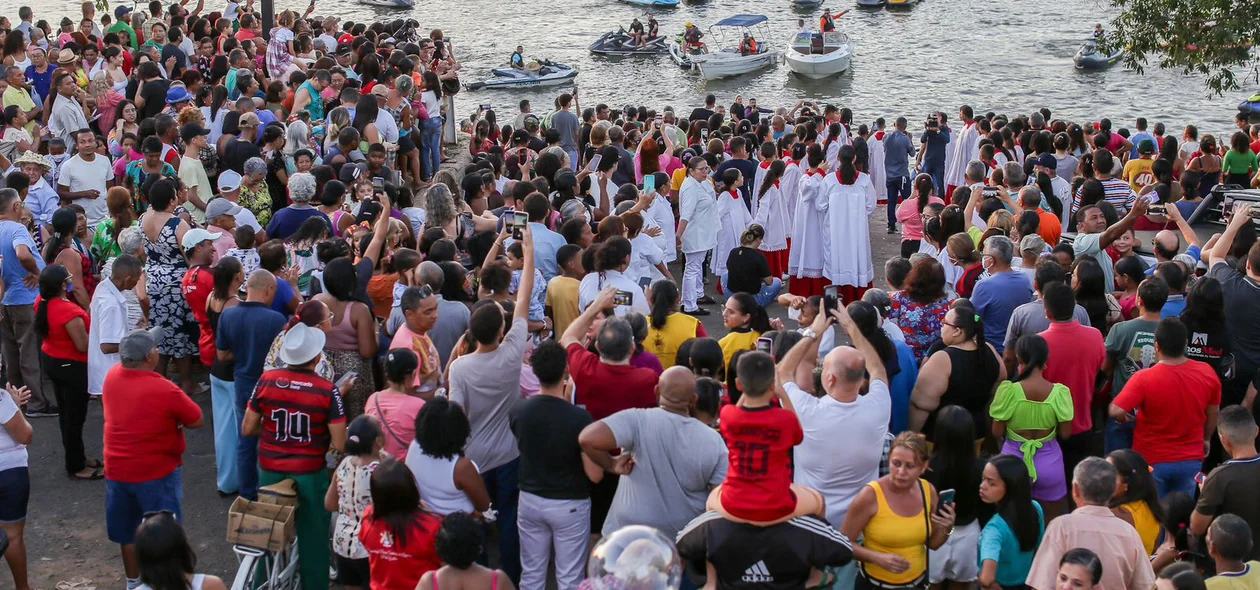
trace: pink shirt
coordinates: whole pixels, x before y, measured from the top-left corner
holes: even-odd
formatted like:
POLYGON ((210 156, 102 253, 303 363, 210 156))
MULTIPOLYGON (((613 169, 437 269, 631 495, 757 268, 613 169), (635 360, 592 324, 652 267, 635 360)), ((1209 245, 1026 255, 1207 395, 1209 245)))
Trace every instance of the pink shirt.
POLYGON ((424 398, 400 394, 388 391, 380 391, 371 395, 366 402, 365 414, 376 417, 383 423, 384 437, 384 450, 392 455, 400 461, 405 461, 409 445, 415 437, 415 421, 418 414, 425 404, 424 398))
POLYGON ((1098 506, 1083 506, 1069 514, 1053 520, 1048 524, 1025 583, 1035 590, 1054 590, 1062 554, 1074 548, 1086 548, 1097 554, 1102 564, 1103 575, 1099 586, 1107 590, 1150 590, 1155 584, 1155 576, 1141 538, 1134 527, 1114 515, 1109 508, 1098 506))
POLYGON ((427 334, 419 335, 411 331, 405 323, 398 328, 389 348, 404 348, 412 350, 419 357, 420 365, 416 378, 415 384, 421 392, 426 392, 436 390, 441 378, 440 358, 435 345, 427 334))
MULTIPOLYGON (((922 240, 923 221, 919 211, 917 198, 909 198, 899 204, 896 211, 896 220, 902 224, 902 240, 922 240)), ((943 200, 933 195, 928 201, 929 204, 944 204, 943 200)))
POLYGON ((1091 404, 1096 376, 1105 359, 1106 353, 1101 333, 1095 328, 1082 326, 1076 321, 1051 323, 1050 328, 1040 334, 1049 344, 1050 355, 1042 376, 1052 383, 1061 383, 1067 386, 1071 391, 1075 413, 1072 424, 1072 435, 1088 431, 1092 428, 1091 404))

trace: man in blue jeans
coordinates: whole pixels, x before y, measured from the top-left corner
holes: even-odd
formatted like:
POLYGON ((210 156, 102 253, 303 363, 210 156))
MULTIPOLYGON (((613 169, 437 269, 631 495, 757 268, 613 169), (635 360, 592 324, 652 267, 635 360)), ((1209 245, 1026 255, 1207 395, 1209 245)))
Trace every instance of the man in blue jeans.
POLYGON ((909 159, 914 153, 913 141, 906 133, 907 121, 905 117, 898 117, 895 122, 895 128, 884 140, 887 193, 887 225, 889 234, 896 234, 896 210, 900 201, 910 197, 912 184, 909 169, 909 159))
POLYGON ((944 113, 938 112, 929 116, 925 130, 920 139, 922 153, 920 155, 920 171, 931 176, 938 192, 944 194, 944 177, 946 154, 946 146, 950 140, 950 130, 947 124, 947 119, 944 113))
POLYGON ((1161 320, 1155 331, 1155 350, 1158 361, 1154 366, 1136 372, 1109 406, 1109 416, 1118 422, 1136 420, 1133 449, 1144 457, 1150 465, 1159 495, 1163 498, 1168 492, 1179 491, 1193 496, 1196 485, 1194 479, 1200 468, 1216 426, 1221 395, 1221 385, 1214 368, 1206 363, 1186 358, 1186 351, 1189 332, 1177 317, 1161 320))
POLYGON ((204 420, 200 407, 172 382, 155 371, 159 360, 156 344, 161 338, 161 329, 136 330, 123 337, 119 343, 120 364, 110 369, 103 383, 101 399, 106 416, 103 435, 106 485, 105 514, 108 539, 121 546, 128 590, 140 587, 140 567, 134 546, 136 529, 148 512, 165 511, 180 519, 183 493, 181 466, 185 447, 184 430, 203 427, 204 420))
MULTIPOLYGON (((264 269, 258 269, 251 274, 246 284, 247 298, 245 302, 224 311, 220 318, 216 332, 216 356, 221 361, 234 361, 234 384, 238 414, 244 417, 247 404, 262 373, 267 355, 275 338, 287 324, 284 316, 269 308, 277 291, 276 277, 264 269)), ((240 497, 256 501, 259 476, 257 465, 258 451, 258 436, 245 436, 242 432, 237 449, 237 466, 240 497)))

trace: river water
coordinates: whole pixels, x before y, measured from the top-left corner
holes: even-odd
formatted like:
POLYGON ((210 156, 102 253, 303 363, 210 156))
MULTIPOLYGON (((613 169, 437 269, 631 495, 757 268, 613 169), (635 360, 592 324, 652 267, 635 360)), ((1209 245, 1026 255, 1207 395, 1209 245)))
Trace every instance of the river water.
MULTIPOLYGON (((503 2, 499 0, 420 0, 412 12, 377 8, 342 0, 319 0, 316 15, 335 14, 354 21, 413 17, 426 29, 442 28, 464 66, 461 76, 465 83, 487 77, 491 68, 503 65, 517 44, 524 44, 526 55, 576 65, 582 105, 672 105, 681 112, 702 103, 705 93, 715 93, 720 103, 729 104, 736 94, 757 98, 761 107, 790 106, 800 99, 833 103, 853 109, 857 123, 906 115, 917 128, 930 110, 944 110, 954 119, 959 105, 970 104, 979 112, 1018 114, 1048 106, 1056 116, 1081 121, 1110 117, 1118 126, 1130 126, 1137 115, 1165 122, 1178 138, 1181 126, 1193 122, 1204 132, 1231 132, 1236 105, 1255 90, 1250 87, 1212 98, 1199 77, 1150 67, 1141 75, 1118 66, 1103 72, 1077 72, 1071 58, 1096 23, 1106 23, 1113 12, 1105 0, 1025 0, 1014 2, 983 0, 926 0, 909 11, 857 9, 850 0, 827 0, 824 6, 835 12, 853 9, 837 23, 857 44, 851 70, 831 80, 811 80, 792 74, 784 64, 735 78, 706 82, 696 73, 679 69, 667 56, 616 58, 592 55, 587 48, 599 35, 646 13, 646 8, 608 0, 564 0, 503 2)), ((796 29, 797 17, 815 23, 822 10, 797 13, 786 0, 747 1, 708 0, 655 11, 663 33, 673 37, 690 20, 706 31, 711 23, 740 12, 767 14, 770 40, 778 51, 796 29)), ((456 112, 467 115, 479 104, 491 103, 504 121, 515 115, 520 98, 533 100, 535 111, 545 111, 561 89, 461 91, 456 112)), ((37 19, 78 13, 78 2, 57 0, 51 14, 44 3, 35 4, 37 19)), ((14 20, 20 0, 0 0, 0 12, 14 20)), ((306 2, 278 0, 276 9, 304 9, 306 2)), ((207 0, 207 10, 220 9, 218 0, 207 0)))

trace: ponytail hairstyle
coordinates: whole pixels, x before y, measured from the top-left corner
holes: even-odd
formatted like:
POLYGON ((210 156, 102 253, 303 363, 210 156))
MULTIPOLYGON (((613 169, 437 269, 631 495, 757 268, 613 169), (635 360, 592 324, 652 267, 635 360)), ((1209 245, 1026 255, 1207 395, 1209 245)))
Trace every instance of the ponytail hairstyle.
MULTIPOLYGON (((869 302, 858 300, 849 304, 846 308, 855 325, 859 331, 871 344, 876 351, 885 367, 889 381, 901 371, 896 347, 882 327, 882 318, 878 309, 869 302)), ((776 345, 776 353, 779 351, 776 345)))
POLYGON ((775 185, 782 177, 787 165, 781 160, 775 160, 770 165, 761 185, 758 189, 758 199, 762 198, 771 186, 775 185))
POLYGON ((794 161, 799 162, 805 159, 809 147, 802 143, 796 143, 791 146, 790 158, 794 161))
POLYGON ((351 421, 347 429, 347 438, 344 445, 344 452, 346 456, 357 456, 368 455, 374 450, 375 444, 383 434, 380 421, 374 416, 363 414, 351 421))
POLYGON ((810 145, 806 149, 806 157, 809 168, 816 168, 824 162, 826 158, 825 151, 822 147, 815 143, 810 145))
POLYGON ((67 268, 60 264, 50 264, 39 275, 39 292, 40 302, 35 315, 35 325, 36 333, 40 336, 46 338, 49 332, 48 314, 47 310, 50 300, 63 296, 66 292, 65 283, 71 276, 67 268))
POLYGON ((749 316, 749 327, 754 331, 758 333, 765 333, 771 330, 768 316, 764 308, 757 304, 756 300, 752 294, 740 292, 732 295, 731 297, 737 304, 741 312, 749 316))
POLYGON ((1045 199, 1053 211, 1056 217, 1062 217, 1063 211, 1063 203, 1055 196, 1050 177, 1044 172, 1038 172, 1036 175, 1036 185, 1041 191, 1045 199))
POLYGON ((917 210, 921 216, 924 210, 927 205, 932 194, 935 190, 935 185, 931 176, 921 172, 914 180, 914 189, 917 199, 917 210))
POLYGON ((1016 357, 1019 364, 1024 367, 1011 381, 1018 383, 1028 378, 1034 370, 1043 370, 1048 362, 1049 352, 1048 344, 1043 337, 1037 334, 1027 334, 1017 340, 1015 348, 1016 357))
POLYGON ((839 122, 829 124, 828 129, 828 136, 824 143, 824 147, 829 146, 832 142, 836 141, 843 128, 839 122))
POLYGON ((1107 458, 1114 466, 1120 479, 1126 484, 1127 489, 1123 495, 1111 498, 1110 507, 1116 508, 1122 505, 1137 501, 1145 503, 1157 521, 1162 521, 1164 517, 1163 507, 1159 499, 1157 487, 1148 463, 1144 457, 1131 449, 1120 449, 1109 454, 1107 458))
POLYGON ((838 157, 839 161, 839 179, 841 184, 852 185, 856 183, 859 173, 855 165, 856 157, 856 153, 852 145, 845 145, 840 148, 838 157))
POLYGON ((725 381, 725 359, 721 346, 717 340, 710 337, 689 339, 684 344, 691 343, 686 365, 696 377, 708 377, 720 381, 725 381))
POLYGON ((764 239, 765 234, 765 230, 760 224, 754 223, 748 226, 741 235, 740 240, 740 246, 748 246, 757 240, 764 239))
POLYGON ((839 111, 839 122, 845 127, 846 131, 852 124, 853 114, 850 108, 841 108, 839 111))
POLYGON ((68 248, 77 230, 77 213, 70 205, 56 210, 52 216, 51 222, 52 234, 51 238, 45 246, 44 255, 45 263, 52 263, 62 251, 68 248))
POLYGON ((627 263, 632 253, 632 247, 630 241, 619 235, 609 238, 596 246, 595 261, 595 270, 601 273, 618 268, 627 263))
POLYGON ((742 176, 738 169, 734 168, 729 168, 723 172, 721 179, 721 185, 716 193, 722 194, 734 189, 735 188, 735 184, 739 182, 742 176))
POLYGON ((670 315, 679 301, 679 292, 677 287, 672 281, 661 279, 651 285, 649 323, 651 327, 658 330, 663 329, 670 315))

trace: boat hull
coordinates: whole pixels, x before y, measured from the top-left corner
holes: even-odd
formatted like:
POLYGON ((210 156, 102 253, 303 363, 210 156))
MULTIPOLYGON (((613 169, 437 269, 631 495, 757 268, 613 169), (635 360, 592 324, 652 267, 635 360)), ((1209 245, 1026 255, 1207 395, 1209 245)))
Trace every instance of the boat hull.
POLYGON ((578 73, 576 69, 568 68, 563 70, 537 76, 526 76, 512 77, 498 76, 482 81, 473 83, 466 86, 470 90, 513 88, 525 88, 554 86, 566 83, 574 79, 578 73))
POLYGON ((816 79, 822 79, 837 75, 849 69, 851 62, 852 55, 851 51, 837 51, 832 54, 810 55, 803 55, 793 51, 785 51, 784 56, 790 70, 801 76, 816 79))
POLYGON ((663 36, 648 41, 644 48, 626 46, 630 37, 609 32, 605 34, 589 46, 589 50, 593 53, 601 55, 616 56, 649 55, 658 55, 669 52, 663 36))
POLYGON ((856 0, 856 5, 861 8, 882 8, 885 4, 885 0, 856 0))
POLYGON ((679 4, 679 0, 622 0, 622 2, 634 5, 657 8, 676 8, 679 4))
POLYGON ((1083 51, 1079 51, 1074 57, 1074 62, 1076 69, 1083 70, 1100 70, 1108 68, 1116 64, 1124 55, 1124 51, 1117 51, 1109 55, 1105 55, 1097 52, 1084 53, 1083 51))
POLYGON ((412 9, 415 5, 414 0, 358 0, 359 4, 388 8, 405 9, 412 9))
POLYGON ((694 69, 697 63, 705 58, 708 54, 703 53, 697 54, 688 54, 684 53, 681 43, 675 40, 667 43, 666 48, 672 60, 683 69, 694 69))
POLYGON ((777 62, 779 56, 778 52, 766 52, 752 56, 741 56, 733 54, 725 55, 721 53, 708 55, 706 59, 697 61, 696 65, 700 70, 703 77, 708 80, 737 76, 772 66, 777 62))

